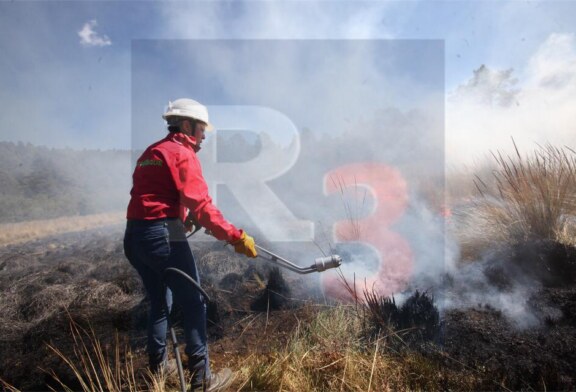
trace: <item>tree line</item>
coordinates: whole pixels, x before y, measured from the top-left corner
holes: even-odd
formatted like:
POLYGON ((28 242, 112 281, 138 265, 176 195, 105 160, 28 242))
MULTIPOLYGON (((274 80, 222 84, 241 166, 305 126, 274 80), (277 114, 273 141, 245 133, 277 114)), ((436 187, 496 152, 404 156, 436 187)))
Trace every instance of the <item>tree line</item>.
POLYGON ((54 218, 64 216, 84 215, 124 209, 128 201, 130 186, 130 152, 126 150, 74 150, 67 148, 51 148, 24 143, 0 142, 0 219, 2 223, 54 218))

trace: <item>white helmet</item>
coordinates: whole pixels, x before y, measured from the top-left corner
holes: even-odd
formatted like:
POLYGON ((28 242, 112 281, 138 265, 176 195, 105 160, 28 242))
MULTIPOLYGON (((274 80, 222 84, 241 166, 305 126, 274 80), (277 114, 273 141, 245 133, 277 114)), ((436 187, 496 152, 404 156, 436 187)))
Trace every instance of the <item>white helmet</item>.
POLYGON ((166 121, 167 117, 174 116, 185 117, 190 118, 201 121, 207 124, 206 130, 212 130, 213 127, 209 120, 208 112, 207 107, 194 100, 186 98, 182 98, 174 101, 169 101, 168 107, 162 117, 163 117, 166 121))

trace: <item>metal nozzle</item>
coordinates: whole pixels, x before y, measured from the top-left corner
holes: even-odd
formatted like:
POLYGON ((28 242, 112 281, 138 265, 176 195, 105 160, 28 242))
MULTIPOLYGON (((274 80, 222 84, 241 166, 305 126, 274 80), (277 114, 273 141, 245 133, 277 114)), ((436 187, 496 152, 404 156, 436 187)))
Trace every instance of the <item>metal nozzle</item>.
POLYGON ((337 268, 341 265, 342 261, 342 258, 338 255, 330 255, 332 256, 316 258, 315 261, 315 267, 317 272, 321 272, 331 268, 337 268))
POLYGON ((258 256, 272 262, 278 266, 282 267, 301 274, 306 274, 316 272, 321 272, 331 268, 336 268, 340 266, 342 262, 340 255, 334 255, 315 259, 315 263, 309 267, 301 267, 257 245, 254 246, 262 252, 258 256), (266 257, 262 254, 268 255, 266 257))

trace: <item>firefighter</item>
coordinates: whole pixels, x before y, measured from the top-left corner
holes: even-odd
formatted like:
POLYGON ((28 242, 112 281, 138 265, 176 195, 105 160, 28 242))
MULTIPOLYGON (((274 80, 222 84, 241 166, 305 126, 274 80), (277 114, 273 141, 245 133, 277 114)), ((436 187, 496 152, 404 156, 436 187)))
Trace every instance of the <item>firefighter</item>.
POLYGON ((208 190, 197 155, 205 136, 205 132, 213 128, 209 121, 207 108, 198 102, 187 98, 170 102, 163 116, 167 123, 168 133, 166 137, 148 147, 137 161, 133 176, 133 185, 127 212, 127 224, 124 241, 124 254, 140 275, 150 302, 147 349, 150 371, 158 372, 167 366, 166 336, 167 332, 167 317, 165 303, 170 308, 173 295, 183 308, 183 324, 189 367, 192 375, 191 386, 193 391, 200 390, 217 391, 226 388, 232 381, 232 372, 225 368, 216 374, 210 371, 206 329, 206 306, 200 293, 179 276, 168 275, 164 278, 169 290, 164 289, 163 272, 170 267, 182 270, 198 282, 200 281, 193 255, 185 234, 192 228, 184 222, 192 221, 206 228, 218 239, 232 244, 237 252, 253 258, 257 255, 253 238, 227 221, 213 203, 208 190))

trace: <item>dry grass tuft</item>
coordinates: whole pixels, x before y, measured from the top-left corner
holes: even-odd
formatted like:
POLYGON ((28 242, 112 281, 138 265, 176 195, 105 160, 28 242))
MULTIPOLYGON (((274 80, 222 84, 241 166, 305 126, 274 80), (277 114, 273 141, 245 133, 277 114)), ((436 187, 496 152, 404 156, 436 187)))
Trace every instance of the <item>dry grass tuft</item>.
POLYGON ((341 240, 348 241, 359 241, 363 236, 363 226, 360 219, 367 211, 367 200, 368 196, 367 189, 357 184, 357 180, 354 176, 354 184, 347 184, 345 179, 340 176, 331 176, 332 185, 338 190, 344 209, 347 224, 339 229, 338 234, 341 240))
POLYGON ((504 239, 516 242, 529 240, 535 238, 556 240, 565 228, 568 218, 576 215, 576 152, 567 148, 559 148, 548 145, 537 149, 532 156, 523 157, 516 148, 516 156, 504 156, 498 152, 493 154, 497 167, 493 174, 495 181, 495 187, 489 187, 480 177, 476 177, 476 185, 483 199, 479 206, 493 225, 497 225, 504 239))
MULTIPOLYGON (((138 379, 134 363, 134 357, 128 347, 127 343, 122 344, 117 334, 113 347, 104 347, 101 343, 92 329, 86 330, 72 320, 70 324, 71 335, 73 339, 73 355, 68 355, 55 346, 48 344, 49 349, 64 362, 72 373, 74 386, 70 386, 57 374, 52 370, 46 370, 57 383, 62 390, 69 392, 79 390, 86 392, 107 391, 115 392, 126 391, 138 391, 145 390, 157 392, 163 392, 167 390, 167 376, 163 373, 154 376, 147 371, 145 379, 138 379), (124 349, 120 350, 123 345, 124 349)), ((50 390, 57 390, 51 387, 50 390)))
POLYGON ((557 243, 572 246, 576 245, 576 152, 566 147, 560 148, 548 145, 540 146, 531 154, 520 154, 517 148, 515 154, 506 156, 499 152, 493 153, 493 159, 475 178, 476 194, 454 202, 451 230, 459 242, 462 260, 478 260, 487 251, 493 251, 499 246, 514 246, 533 243, 535 241, 557 243))

